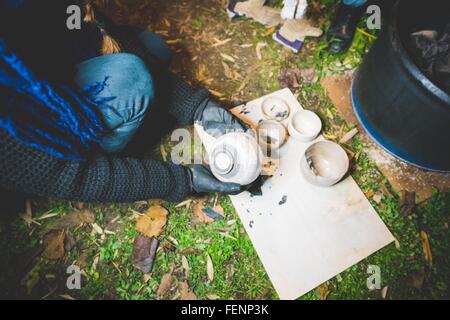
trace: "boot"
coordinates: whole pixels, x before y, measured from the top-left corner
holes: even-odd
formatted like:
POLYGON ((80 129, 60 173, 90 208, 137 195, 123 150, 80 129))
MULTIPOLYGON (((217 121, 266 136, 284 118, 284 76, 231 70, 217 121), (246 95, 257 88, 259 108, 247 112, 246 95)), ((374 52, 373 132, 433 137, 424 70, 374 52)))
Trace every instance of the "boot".
POLYGON ((356 7, 348 6, 341 2, 338 6, 336 12, 335 17, 328 31, 327 38, 329 45, 329 50, 333 53, 340 54, 338 53, 343 53, 348 50, 351 45, 356 29, 358 23, 362 16, 364 12, 365 6, 356 7))

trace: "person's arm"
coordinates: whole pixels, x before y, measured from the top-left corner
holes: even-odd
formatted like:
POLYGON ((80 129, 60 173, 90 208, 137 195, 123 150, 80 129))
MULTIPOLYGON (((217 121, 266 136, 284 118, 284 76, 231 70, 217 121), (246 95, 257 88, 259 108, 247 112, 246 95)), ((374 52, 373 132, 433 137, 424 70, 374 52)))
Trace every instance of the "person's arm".
POLYGON ((130 202, 154 198, 161 198, 173 201, 180 201, 191 193, 191 188, 190 184, 191 174, 187 168, 168 162, 99 156, 86 161, 68 161, 56 158, 43 152, 27 146, 17 141, 4 132, 0 130, 0 186, 6 189, 47 197, 87 202, 130 202))

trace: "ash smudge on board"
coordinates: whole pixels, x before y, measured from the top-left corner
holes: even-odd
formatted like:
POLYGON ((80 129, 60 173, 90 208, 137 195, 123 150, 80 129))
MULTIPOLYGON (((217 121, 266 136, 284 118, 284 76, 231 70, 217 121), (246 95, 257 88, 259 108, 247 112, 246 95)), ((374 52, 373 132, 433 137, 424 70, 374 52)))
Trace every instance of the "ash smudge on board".
POLYGON ((289 111, 285 110, 283 111, 277 112, 275 116, 277 117, 275 118, 283 118, 287 116, 288 112, 289 111))
POLYGON ((281 205, 285 204, 287 201, 287 197, 288 196, 284 195, 281 200, 278 204, 281 205))

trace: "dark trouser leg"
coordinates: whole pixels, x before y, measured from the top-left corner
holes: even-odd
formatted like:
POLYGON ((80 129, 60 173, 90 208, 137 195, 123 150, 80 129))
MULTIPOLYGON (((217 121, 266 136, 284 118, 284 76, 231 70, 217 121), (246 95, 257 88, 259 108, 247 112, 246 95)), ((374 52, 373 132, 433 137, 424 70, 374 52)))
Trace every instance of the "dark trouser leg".
POLYGON ((334 53, 344 53, 351 45, 357 25, 364 12, 365 5, 368 0, 342 0, 337 9, 334 20, 332 22, 327 35, 330 51, 334 53))

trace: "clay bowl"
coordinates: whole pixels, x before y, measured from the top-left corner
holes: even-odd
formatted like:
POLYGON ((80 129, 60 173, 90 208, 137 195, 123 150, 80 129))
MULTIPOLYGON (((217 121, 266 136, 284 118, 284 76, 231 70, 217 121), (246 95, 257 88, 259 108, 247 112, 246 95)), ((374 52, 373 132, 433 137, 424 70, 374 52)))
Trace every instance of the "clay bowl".
POLYGON ((290 108, 286 101, 280 98, 276 97, 267 97, 262 103, 261 109, 264 117, 269 120, 282 121, 288 118, 290 114, 290 108))
POLYGON ((265 120, 260 122, 256 129, 258 139, 258 143, 264 148, 272 150, 280 148, 284 144, 286 140, 287 136, 286 128, 280 122, 273 120, 265 120))
POLYGON ((312 184, 323 187, 329 187, 334 185, 340 181, 347 173, 349 168, 349 159, 344 149, 340 145, 330 141, 320 141, 311 145, 306 151, 301 161, 301 170, 306 180, 312 184))
POLYGON ((322 124, 320 119, 314 112, 307 110, 300 110, 293 115, 290 120, 288 126, 288 130, 291 137, 300 141, 304 142, 308 142, 312 141, 317 138, 322 128, 322 124))

